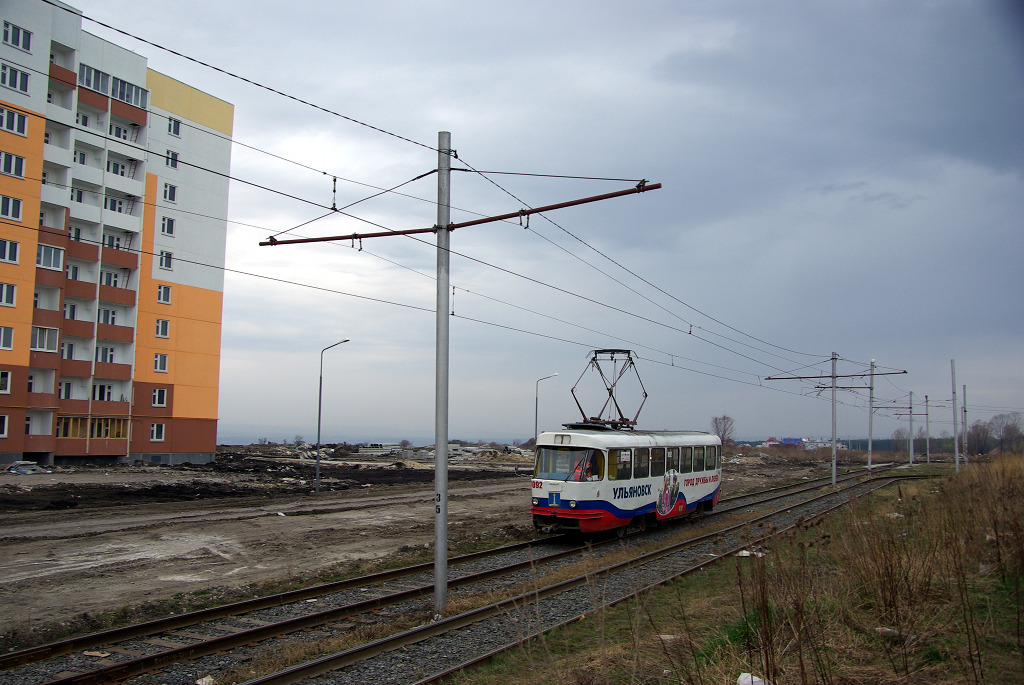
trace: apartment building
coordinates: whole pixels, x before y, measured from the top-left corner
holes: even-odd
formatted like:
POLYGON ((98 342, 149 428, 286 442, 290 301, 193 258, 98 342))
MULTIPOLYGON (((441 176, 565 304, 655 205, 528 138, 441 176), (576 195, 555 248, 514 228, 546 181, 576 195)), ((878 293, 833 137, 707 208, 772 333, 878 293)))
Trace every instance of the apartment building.
POLYGON ((0 4, 3 35, 0 47, 0 464, 24 458, 49 464, 210 461, 215 453, 229 165, 234 106, 149 68, 145 57, 84 31, 81 12, 67 5, 29 0, 11 0, 0 4))

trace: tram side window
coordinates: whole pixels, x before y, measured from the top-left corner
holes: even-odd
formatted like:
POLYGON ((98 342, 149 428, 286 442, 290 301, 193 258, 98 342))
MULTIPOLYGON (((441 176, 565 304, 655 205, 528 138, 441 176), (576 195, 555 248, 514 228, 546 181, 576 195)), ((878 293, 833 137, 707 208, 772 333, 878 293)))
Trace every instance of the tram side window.
POLYGON ((712 468, 716 469, 720 469, 722 465, 721 458, 721 446, 716 446, 708 448, 714 452, 714 463, 712 468))
POLYGON ((608 476, 609 480, 628 480, 631 478, 632 458, 632 451, 628 449, 613 449, 609 450, 608 463, 608 476))
POLYGON ((664 475, 666 469, 665 452, 665 448, 651 448, 651 476, 660 477, 664 475))
POLYGON ((683 447, 681 452, 680 473, 688 473, 693 470, 692 465, 692 447, 683 447))
POLYGON ((697 446, 692 449, 694 450, 693 467, 694 472, 697 472, 705 470, 704 459, 704 454, 705 450, 704 446, 697 446))
POLYGON ((635 450, 634 475, 635 478, 644 478, 649 476, 650 472, 650 450, 647 448, 639 448, 635 450))
POLYGON ((666 470, 671 471, 679 471, 679 448, 672 447, 674 448, 667 448, 666 466, 666 470))

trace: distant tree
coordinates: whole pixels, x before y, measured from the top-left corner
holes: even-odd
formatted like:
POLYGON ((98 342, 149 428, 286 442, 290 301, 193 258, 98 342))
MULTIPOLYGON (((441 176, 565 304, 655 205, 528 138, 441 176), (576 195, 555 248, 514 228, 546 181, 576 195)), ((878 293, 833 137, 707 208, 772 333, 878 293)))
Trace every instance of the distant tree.
POLYGON ((968 445, 976 454, 985 454, 992 449, 992 435, 989 423, 984 421, 979 420, 974 422, 969 429, 967 434, 968 440, 968 445))
POLYGON ((406 449, 412 446, 412 442, 406 439, 402 439, 404 440, 401 440, 400 444, 402 448, 406 449))
POLYGON ((993 438, 998 442, 1001 453, 1013 452, 1021 447, 1024 442, 1024 432, 1022 432, 1022 423, 1024 419, 1019 411, 997 415, 990 420, 989 425, 993 438))
POLYGON ((907 442, 909 432, 907 428, 900 427, 893 431, 892 435, 893 447, 893 451, 899 452, 908 448, 907 442))
POLYGON ((296 434, 294 437, 294 444, 298 445, 304 443, 305 441, 302 435, 296 434))
POLYGON ((732 437, 734 433, 734 419, 726 415, 723 415, 718 417, 714 417, 711 422, 712 432, 719 437, 723 445, 732 441, 732 437))

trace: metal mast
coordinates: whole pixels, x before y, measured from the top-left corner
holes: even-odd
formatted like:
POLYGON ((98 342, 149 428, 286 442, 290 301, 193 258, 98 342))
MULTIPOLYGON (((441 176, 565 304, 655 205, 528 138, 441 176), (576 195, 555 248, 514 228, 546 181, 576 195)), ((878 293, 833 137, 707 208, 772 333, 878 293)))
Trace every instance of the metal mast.
POLYGON ((435 418, 435 497, 434 601, 435 615, 442 615, 447 600, 448 430, 449 386, 449 313, 450 223, 451 132, 441 131, 438 136, 437 260, 436 327, 435 418))

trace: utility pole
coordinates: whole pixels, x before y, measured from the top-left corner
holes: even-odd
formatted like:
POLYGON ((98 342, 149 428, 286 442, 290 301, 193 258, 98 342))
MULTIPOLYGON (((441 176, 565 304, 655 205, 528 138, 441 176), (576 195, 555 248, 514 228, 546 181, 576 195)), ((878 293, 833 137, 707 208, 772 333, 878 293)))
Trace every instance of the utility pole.
POLYGON ((869 405, 868 429, 869 433, 868 440, 868 470, 871 471, 872 467, 872 452, 873 430, 873 406, 875 360, 872 359, 870 365, 869 405))
POLYGON ((925 395, 925 409, 926 431, 926 455, 927 463, 930 464, 930 430, 929 407, 928 395, 925 395))
POLYGON ((967 403, 966 387, 965 383, 962 387, 962 430, 963 434, 962 445, 962 452, 964 459, 965 467, 968 462, 968 442, 967 403))
POLYGON ((955 472, 959 473, 960 469, 959 452, 958 415, 956 386, 955 359, 951 359, 952 392, 953 394, 952 400, 953 416, 953 439, 955 468, 955 472))
POLYGON ((451 133, 442 130, 438 135, 437 255, 435 405, 435 519, 434 580, 434 604, 436 617, 442 615, 447 599, 448 481, 449 321, 449 317, 450 217, 451 133))
POLYGON ((909 437, 909 465, 914 466, 914 445, 913 422, 913 392, 910 390, 909 397, 909 428, 910 432, 909 437))
POLYGON ((641 180, 632 188, 579 199, 456 223, 450 222, 450 181, 452 149, 450 132, 438 133, 438 195, 437 222, 433 227, 402 230, 387 230, 362 234, 358 233, 311 238, 292 238, 280 240, 273 236, 259 243, 260 246, 275 246, 348 240, 352 241, 382 237, 407 236, 430 233, 437 233, 436 354, 435 383, 435 587, 435 614, 441 615, 447 599, 448 429, 449 381, 449 303, 450 233, 455 229, 524 217, 536 214, 661 189, 661 184, 641 180))
POLYGON ((832 459, 832 486, 835 487, 837 483, 837 448, 836 443, 837 421, 837 398, 836 394, 837 390, 836 386, 837 372, 837 353, 833 352, 831 359, 831 388, 832 410, 832 439, 831 443, 832 459))

